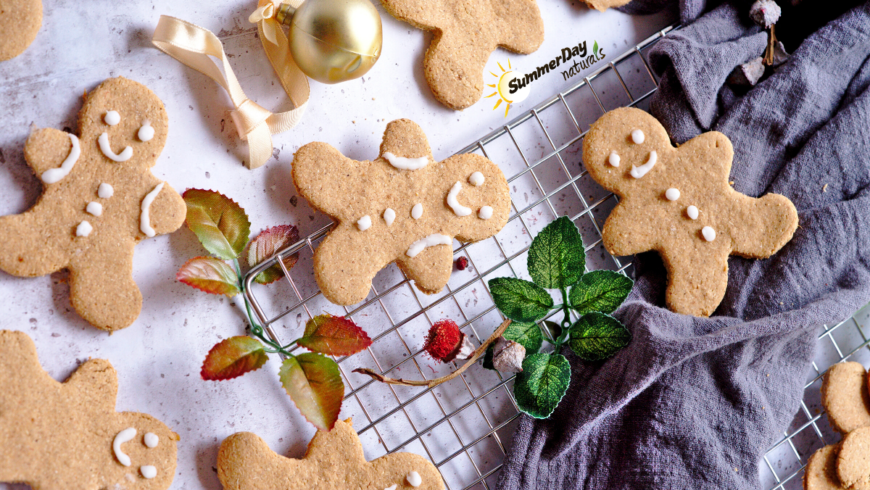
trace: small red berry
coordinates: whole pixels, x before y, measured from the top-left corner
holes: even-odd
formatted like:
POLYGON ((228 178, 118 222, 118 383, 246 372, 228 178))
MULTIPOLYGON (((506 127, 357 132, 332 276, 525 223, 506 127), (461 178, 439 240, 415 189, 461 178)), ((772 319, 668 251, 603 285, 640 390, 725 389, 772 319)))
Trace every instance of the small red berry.
POLYGON ((430 329, 426 340, 424 344, 424 349, 432 358, 446 363, 455 359, 460 350, 465 334, 460 331, 456 323, 451 320, 442 320, 435 323, 430 329))
POLYGON ((462 256, 455 261, 456 268, 461 271, 466 269, 468 266, 468 260, 466 257, 462 256))

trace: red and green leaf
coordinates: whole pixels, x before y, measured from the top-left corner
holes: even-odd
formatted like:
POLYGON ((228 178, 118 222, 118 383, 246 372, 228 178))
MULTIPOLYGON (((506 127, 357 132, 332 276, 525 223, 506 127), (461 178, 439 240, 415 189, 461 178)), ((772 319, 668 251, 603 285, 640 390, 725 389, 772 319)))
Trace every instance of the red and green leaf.
POLYGON ((301 346, 315 352, 337 356, 354 354, 367 348, 373 343, 364 330, 358 326, 351 320, 344 317, 327 314, 322 314, 308 321, 306 325, 304 335, 296 342, 301 346))
POLYGON ((222 261, 211 257, 195 257, 184 264, 177 273, 176 277, 179 281, 202 291, 212 294, 223 294, 230 298, 240 293, 237 274, 229 265, 222 261))
POLYGON ((245 336, 236 336, 224 340, 214 346, 206 357, 201 370, 201 379, 216 381, 232 379, 249 372, 257 370, 265 364, 268 358, 264 345, 258 340, 245 336))
POLYGON ((209 252, 221 259, 230 260, 237 258, 243 251, 250 234, 250 222, 244 210, 235 202, 229 198, 215 191, 195 189, 189 189, 182 195, 187 207, 186 224, 194 232, 201 243, 209 252))
MULTIPOLYGON (((270 258, 278 251, 298 241, 299 235, 297 227, 292 225, 279 225, 264 230, 255 238, 251 242, 248 247, 248 265, 253 267, 270 258)), ((269 284, 281 278, 283 274, 280 264, 275 264, 256 276, 255 281, 262 284, 269 284)), ((296 263, 298 259, 298 252, 282 259, 286 270, 291 269, 296 263)))
POLYGON ((311 353, 306 353, 286 359, 279 370, 279 377, 283 386, 300 411, 307 420, 321 430, 331 430, 338 418, 344 394, 344 387, 338 366, 334 360, 319 354, 311 353))

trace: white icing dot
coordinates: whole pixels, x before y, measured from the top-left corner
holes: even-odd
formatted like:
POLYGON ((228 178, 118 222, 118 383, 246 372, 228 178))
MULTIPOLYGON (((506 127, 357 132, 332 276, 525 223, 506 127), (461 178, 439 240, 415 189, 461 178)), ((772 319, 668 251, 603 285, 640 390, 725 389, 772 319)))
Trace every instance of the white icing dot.
POLYGON ((112 447, 116 457, 121 464, 128 467, 131 465, 131 458, 121 450, 121 445, 131 440, 135 437, 137 430, 131 427, 123 430, 116 435, 113 441, 112 447))
POLYGON ((407 482, 414 488, 419 487, 422 483, 422 478, 417 471, 411 471, 406 477, 407 482))
POLYGON ((667 189, 665 194, 666 198, 670 201, 675 201, 679 199, 681 194, 679 190, 675 188, 671 188, 667 189))
POLYGON ((416 170, 425 167, 429 162, 429 157, 427 156, 412 158, 403 157, 397 156, 390 152, 385 152, 383 156, 394 168, 405 170, 416 170))
POLYGON ((711 242, 715 240, 716 238, 716 232, 713 228, 709 226, 704 226, 701 231, 702 235, 706 241, 711 242))
POLYGON ((144 478, 149 479, 154 479, 157 475, 157 471, 156 467, 148 465, 143 465, 145 466, 140 466, 140 472, 144 478))
POLYGON ((615 167, 619 167, 620 165, 620 156, 615 152, 617 151, 612 151, 609 156, 608 158, 608 162, 611 166, 615 167))
POLYGON ((365 231, 371 227, 372 225, 372 221, 369 215, 365 215, 357 221, 357 225, 360 231, 365 231))
POLYGON ((413 206, 411 211, 411 215, 414 220, 418 219, 422 216, 423 212, 423 207, 421 203, 418 203, 413 206))
POLYGON ((150 141, 154 136, 155 132, 154 128, 150 124, 150 122, 146 120, 143 125, 138 129, 137 135, 140 140, 144 142, 150 141))
POLYGON ((157 447, 159 443, 159 437, 153 433, 149 432, 144 435, 143 441, 146 447, 151 448, 157 447))
POLYGON ((645 140, 645 136, 641 129, 636 129, 631 132, 631 137, 632 141, 636 144, 642 144, 645 140))
POLYGON ((438 234, 432 234, 413 243, 406 252, 406 255, 412 258, 422 252, 425 248, 438 245, 452 245, 452 238, 446 235, 438 234))
POLYGON ((469 183, 470 183, 475 186, 481 186, 485 181, 485 179, 482 173, 478 171, 476 171, 470 175, 469 180, 468 178, 469 183))
POLYGON ((689 205, 686 210, 687 214, 690 219, 694 220, 698 219, 699 215, 699 211, 697 207, 693 205, 689 205))
POLYGON ((653 150, 649 154, 647 162, 639 167, 632 165, 632 168, 630 172, 631 176, 637 179, 641 178, 647 174, 655 165, 657 162, 657 152, 653 150))
POLYGON ((113 187, 109 184, 105 183, 101 183, 98 189, 97 193, 99 198, 107 199, 112 197, 114 193, 113 187))
POLYGON ((396 217, 396 214, 394 210, 390 208, 388 208, 384 211, 383 216, 383 218, 388 226, 391 226, 394 221, 396 217))
POLYGON ((105 113, 104 117, 104 121, 107 125, 112 126, 116 125, 121 121, 120 114, 116 111, 110 110, 105 113))
POLYGON ((79 141, 78 137, 68 132, 67 134, 71 141, 72 145, 70 152, 59 168, 53 168, 46 171, 41 174, 41 178, 45 184, 52 184, 57 182, 67 176, 74 166, 81 154, 79 141))
POLYGON ((161 182, 150 192, 146 195, 141 204, 140 229, 148 238, 156 236, 156 231, 151 227, 150 220, 150 206, 162 189, 165 183, 161 182))
POLYGON ((491 218, 493 214, 493 208, 489 206, 484 206, 480 208, 478 215, 480 219, 487 220, 491 218))
POLYGON ((124 150, 119 154, 114 153, 110 145, 108 133, 103 132, 99 137, 98 141, 101 152, 108 158, 116 162, 123 162, 128 160, 133 156, 133 151, 130 146, 126 146, 124 150))
POLYGON ((86 212, 98 217, 102 215, 103 209, 102 205, 97 202, 89 202, 86 207, 86 212))
POLYGON ((92 225, 87 221, 83 221, 79 223, 76 229, 76 236, 81 237, 87 237, 93 230, 92 225))
POLYGON ((462 217, 470 215, 472 213, 472 209, 459 203, 457 197, 462 188, 461 182, 456 182, 448 193, 446 201, 457 216, 462 217))
POLYGON ((387 487, 383 490, 396 490, 397 488, 397 484, 394 484, 389 487, 387 487))

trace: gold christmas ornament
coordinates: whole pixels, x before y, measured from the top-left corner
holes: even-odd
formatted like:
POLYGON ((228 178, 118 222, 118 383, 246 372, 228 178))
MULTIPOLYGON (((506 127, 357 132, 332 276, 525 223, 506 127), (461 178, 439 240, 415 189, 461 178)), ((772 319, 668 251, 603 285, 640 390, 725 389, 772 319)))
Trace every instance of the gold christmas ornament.
POLYGON ((382 27, 379 13, 369 0, 307 0, 297 8, 288 3, 281 3, 274 16, 278 22, 289 27, 288 39, 290 51, 294 60, 303 73, 313 79, 323 83, 331 84, 358 78, 368 72, 380 57, 382 43, 382 27))

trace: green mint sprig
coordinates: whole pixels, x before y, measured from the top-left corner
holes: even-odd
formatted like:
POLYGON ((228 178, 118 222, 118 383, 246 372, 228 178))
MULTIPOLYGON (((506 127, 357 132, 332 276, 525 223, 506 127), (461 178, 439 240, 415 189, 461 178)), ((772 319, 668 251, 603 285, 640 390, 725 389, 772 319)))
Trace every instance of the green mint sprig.
MULTIPOLYGON (((622 323, 609 315, 621 305, 633 287, 633 281, 624 275, 608 270, 585 272, 586 265, 584 244, 577 228, 568 217, 560 217, 545 227, 533 240, 528 253, 527 267, 532 281, 514 278, 494 278, 488 283, 496 305, 503 315, 513 321, 502 337, 517 342, 526 348, 526 357, 514 385, 515 398, 521 411, 533 417, 543 419, 549 417, 561 401, 570 383, 571 371, 568 361, 560 352, 563 346, 567 346, 580 358, 587 361, 601 361, 612 356, 630 342, 631 334, 622 323), (560 291, 562 303, 556 305, 547 289, 560 291), (552 353, 539 353, 545 339, 555 347, 552 353), (557 312, 553 310, 561 310, 563 314, 561 322, 544 320, 557 312)), ((484 367, 492 368, 492 347, 484 360, 484 367)))
MULTIPOLYGON (((248 267, 253 267, 271 257, 274 253, 298 240, 298 229, 291 225, 276 226, 263 231, 249 243, 250 223, 244 209, 226 196, 211 190, 188 189, 183 196, 187 209, 186 223, 212 257, 195 257, 183 265, 176 275, 178 280, 204 292, 232 297, 242 294, 251 336, 234 336, 217 343, 207 355, 201 370, 203 380, 218 381, 232 379, 261 368, 268 361, 268 354, 281 354, 284 358, 278 376, 283 387, 306 419, 321 430, 331 430, 338 417, 344 395, 344 386, 337 363, 330 356, 350 355, 365 349, 373 343, 367 334, 350 319, 327 314, 319 315, 308 321, 302 337, 282 346, 266 336, 263 328, 253 318, 245 290, 239 259, 246 246, 248 267), (295 344, 312 351, 295 355, 289 351, 295 344)), ((280 264, 275 264, 254 277, 257 283, 269 284, 284 276, 280 264)), ((298 253, 283 259, 284 267, 289 270, 298 261, 298 253)))

